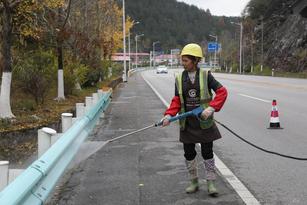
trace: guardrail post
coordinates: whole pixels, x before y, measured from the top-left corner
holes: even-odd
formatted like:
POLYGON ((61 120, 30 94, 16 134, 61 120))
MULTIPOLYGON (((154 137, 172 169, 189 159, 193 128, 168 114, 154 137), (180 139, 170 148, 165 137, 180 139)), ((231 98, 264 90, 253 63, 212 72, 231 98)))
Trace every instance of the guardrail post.
POLYGON ((4 189, 7 186, 8 182, 9 169, 8 171, 9 164, 9 161, 0 161, 0 191, 4 189))
MULTIPOLYGON (((100 117, 101 118, 105 118, 105 111, 104 111, 103 111, 100 117)), ((102 94, 103 96, 107 94, 108 91, 102 91, 102 94)), ((105 110, 107 109, 107 105, 104 109, 105 110)))
POLYGON ((76 122, 77 118, 75 117, 73 117, 72 120, 72 124, 74 124, 76 122))
POLYGON ((50 147, 52 143, 51 142, 51 137, 57 133, 55 130, 50 128, 45 127, 43 128, 38 130, 38 157, 42 156, 49 148, 50 147))
POLYGON ((62 133, 63 133, 69 129, 72 125, 72 118, 73 114, 71 113, 62 113, 61 116, 62 120, 61 118, 62 122, 62 133))
POLYGON ((94 93, 92 94, 93 98, 93 105, 96 105, 97 104, 99 100, 98 93, 94 93))
POLYGON ((97 93, 98 92, 99 99, 101 99, 103 96, 103 90, 102 89, 98 89, 97 93))
POLYGON ((113 96, 113 89, 111 88, 108 89, 110 90, 106 91, 111 93, 110 98, 114 97, 113 96))
POLYGON ((76 103, 76 117, 79 118, 83 116, 85 111, 84 103, 76 103))
POLYGON ((86 113, 89 109, 90 111, 91 106, 92 108, 93 102, 93 97, 86 97, 85 100, 85 111, 86 113))
MULTIPOLYGON (((98 89, 97 93, 98 91, 98 96, 100 100, 103 96, 104 94, 104 93, 102 89, 98 89)), ((103 110, 100 116, 100 118, 104 118, 104 112, 103 110)))
MULTIPOLYGON (((107 94, 108 92, 112 92, 112 91, 111 87, 109 90, 104 92, 104 94, 107 94)), ((107 109, 110 104, 106 104, 108 105, 105 107, 105 111, 107 109)), ((112 97, 112 93, 110 97, 111 99, 112 97)))
MULTIPOLYGON (((99 97, 98 93, 94 93, 92 94, 93 98, 93 106, 96 106, 100 98, 99 97)), ((100 121, 100 118, 98 118, 96 124, 97 125, 101 124, 100 123, 99 119, 100 121)))

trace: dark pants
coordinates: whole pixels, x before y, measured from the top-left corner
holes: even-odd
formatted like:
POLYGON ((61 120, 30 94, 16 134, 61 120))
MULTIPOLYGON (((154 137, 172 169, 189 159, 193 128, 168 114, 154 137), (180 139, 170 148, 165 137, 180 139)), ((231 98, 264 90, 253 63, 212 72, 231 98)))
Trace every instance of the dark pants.
MULTIPOLYGON (((190 161, 196 158, 197 153, 195 149, 195 145, 194 143, 188 144, 184 143, 183 145, 184 149, 184 156, 186 160, 190 161)), ((211 159, 213 158, 213 142, 208 142, 210 143, 201 143, 201 153, 204 160, 211 159)))

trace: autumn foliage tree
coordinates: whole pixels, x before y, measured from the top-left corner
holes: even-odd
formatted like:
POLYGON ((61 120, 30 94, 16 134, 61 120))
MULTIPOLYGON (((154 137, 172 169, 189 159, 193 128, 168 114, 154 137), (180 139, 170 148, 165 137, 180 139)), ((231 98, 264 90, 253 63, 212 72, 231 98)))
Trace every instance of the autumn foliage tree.
POLYGON ((50 8, 52 9, 58 7, 61 3, 55 0, 44 0, 40 1, 36 0, 0 0, 1 38, 2 45, 1 47, 2 61, 2 79, 0 99, 0 118, 10 118, 14 117, 14 116, 11 110, 10 101, 10 94, 12 75, 12 58, 13 60, 12 51, 13 41, 21 41, 26 38, 30 37, 34 39, 39 39, 43 29, 40 25, 40 15, 44 12, 45 8, 50 8))
MULTIPOLYGON (((92 80, 91 84, 95 83, 99 78, 103 78, 102 65, 102 60, 109 60, 114 52, 122 47, 122 23, 121 19, 122 13, 121 9, 114 0, 95 0, 90 2, 81 0, 0 0, 0 19, 1 23, 0 27, 1 37, 0 41, 1 47, 0 57, 2 76, 2 80, 0 98, 0 118, 10 118, 14 117, 10 104, 10 93, 12 77, 12 70, 16 53, 12 51, 14 46, 18 45, 16 49, 23 49, 30 44, 37 45, 32 48, 51 50, 57 56, 58 62, 58 70, 65 69, 67 63, 72 64, 78 62, 82 70, 88 72, 88 79, 93 78, 90 76, 95 76, 95 80, 92 80), (91 69, 83 69, 86 67, 91 69)), ((132 25, 132 21, 127 17, 127 31, 132 25)), ((74 72, 74 69, 70 67, 69 71, 74 72)))
MULTIPOLYGON (((72 6, 71 23, 71 37, 68 44, 71 46, 72 52, 75 59, 80 59, 85 64, 89 65, 92 69, 91 74, 93 81, 97 81, 105 76, 102 76, 102 66, 101 61, 105 61, 110 60, 113 53, 120 48, 122 48, 122 11, 114 0, 98 0, 90 3, 83 1, 74 1, 72 6)), ((127 18, 126 27, 126 34, 132 26, 132 22, 130 18, 127 18)))

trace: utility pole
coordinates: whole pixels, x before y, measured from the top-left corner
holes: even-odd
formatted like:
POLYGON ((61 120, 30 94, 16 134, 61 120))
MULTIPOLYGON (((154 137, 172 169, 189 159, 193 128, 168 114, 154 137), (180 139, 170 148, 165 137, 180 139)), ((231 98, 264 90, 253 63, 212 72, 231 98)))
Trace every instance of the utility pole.
MULTIPOLYGON (((130 28, 129 31, 128 37, 129 45, 129 70, 131 70, 131 37, 130 28)), ((140 23, 138 20, 137 22, 133 23, 132 27, 133 26, 136 25, 140 23)))
POLYGON ((215 60, 213 67, 213 69, 215 69, 217 60, 216 55, 217 57, 216 53, 217 55, 218 43, 218 36, 216 35, 217 36, 213 35, 208 35, 210 36, 214 38, 215 38, 215 45, 216 43, 215 47, 216 45, 215 51, 214 62, 215 60))
POLYGON ((173 51, 172 53, 173 50, 171 48, 171 70, 173 67, 173 51))
POLYGON ((131 68, 131 35, 130 30, 129 28, 128 39, 128 49, 129 55, 128 53, 129 59, 129 61, 128 66, 129 64, 128 69, 130 72, 131 68))
POLYGON ((123 47, 124 57, 123 55, 124 59, 124 69, 123 82, 127 82, 127 74, 126 59, 126 25, 124 24, 126 24, 125 20, 126 22, 125 15, 125 0, 122 0, 123 6, 123 18, 122 16, 123 20, 123 47))
POLYGON ((173 67, 173 61, 176 60, 176 62, 178 62, 178 58, 176 58, 176 55, 177 57, 180 52, 180 50, 178 49, 171 49, 171 70, 173 67), (175 58, 174 57, 175 55, 175 58))
POLYGON ((264 27, 263 20, 263 16, 261 16, 261 28, 262 32, 261 37, 261 73, 263 70, 263 62, 264 64, 263 60, 264 62, 263 56, 264 48, 263 47, 264 33, 264 27))
POLYGON ((233 24, 239 25, 240 27, 240 68, 239 72, 241 75, 242 71, 242 65, 243 49, 243 22, 238 23, 234 22, 230 22, 233 24))
POLYGON ((153 53, 154 52, 150 51, 150 69, 152 69, 152 57, 153 53))
POLYGON ((155 42, 153 42, 153 66, 155 70, 155 45, 161 42, 157 41, 155 42))
POLYGON ((243 53, 243 24, 241 21, 240 26, 240 74, 242 74, 242 59, 243 55, 242 57, 243 53))
POLYGON ((137 35, 135 36, 136 46, 136 70, 138 67, 138 46, 137 45, 139 36, 140 37, 145 35, 143 34, 139 34, 141 35, 137 35))
POLYGON ((254 37, 254 33, 251 34, 251 40, 252 38, 251 43, 251 73, 253 73, 254 69, 254 46, 255 42, 254 37))

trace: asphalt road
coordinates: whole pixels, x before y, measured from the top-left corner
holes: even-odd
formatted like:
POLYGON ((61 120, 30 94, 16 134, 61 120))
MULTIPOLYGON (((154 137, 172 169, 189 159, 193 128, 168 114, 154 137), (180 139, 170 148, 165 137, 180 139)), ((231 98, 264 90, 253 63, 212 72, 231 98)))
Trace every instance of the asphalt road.
MULTIPOLYGON (((307 108, 306 104, 307 96, 307 80, 270 77, 249 76, 214 73, 214 76, 229 90, 229 96, 226 104, 221 112, 215 115, 216 119, 220 121, 232 129, 241 136, 250 141, 264 148, 274 151, 289 155, 307 158, 307 136, 306 132, 307 118, 307 108), (282 130, 268 130, 271 108, 271 103, 273 99, 277 100, 282 130)), ((283 204, 288 205, 294 205, 298 204, 303 205, 307 204, 307 162, 287 159, 264 153, 244 143, 236 138, 224 129, 220 128, 224 138, 215 143, 215 152, 218 156, 234 173, 254 195, 262 204, 275 205, 283 204)), ((148 80, 169 103, 174 93, 174 74, 179 70, 170 70, 169 74, 156 74, 153 70, 143 72, 144 78, 148 80)))

